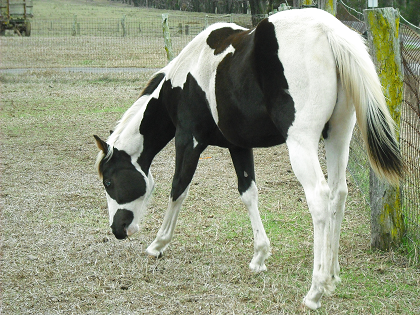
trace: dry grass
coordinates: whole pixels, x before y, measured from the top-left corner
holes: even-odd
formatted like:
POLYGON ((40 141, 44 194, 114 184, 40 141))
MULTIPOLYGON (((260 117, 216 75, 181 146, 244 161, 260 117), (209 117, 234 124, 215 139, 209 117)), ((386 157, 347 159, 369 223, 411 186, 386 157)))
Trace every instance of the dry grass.
POLYGON ((211 147, 203 153, 203 157, 212 157, 200 161, 190 194, 182 210, 173 242, 162 259, 151 259, 143 251, 153 239, 161 223, 167 202, 174 163, 174 152, 172 143, 157 156, 151 168, 158 186, 142 231, 126 241, 117 241, 110 233, 107 221, 107 209, 102 187, 93 167, 97 151, 91 135, 99 133, 103 138, 139 93, 139 88, 147 82, 148 74, 66 74, 51 71, 1 76, 2 91, 1 108, 1 270, 2 310, 4 314, 327 314, 420 314, 420 271, 409 266, 405 258, 396 252, 384 253, 369 250, 369 216, 362 198, 351 182, 349 198, 341 245, 342 283, 333 296, 324 298, 322 310, 314 312, 300 310, 301 299, 309 288, 312 263, 312 226, 302 190, 291 171, 285 147, 256 150, 256 169, 260 195, 260 208, 263 220, 272 243, 272 255, 267 262, 268 272, 253 275, 247 268, 253 251, 251 228, 245 209, 238 197, 234 172, 227 150, 211 147))
MULTIPOLYGON (((162 13, 169 13, 169 21, 173 50, 175 55, 204 28, 206 24, 223 21, 227 22, 231 19, 225 16, 207 15, 203 13, 198 13, 138 8, 104 0, 98 0, 90 2, 78 0, 65 1, 61 0, 35 0, 34 5, 34 17, 32 21, 32 35, 28 37, 20 37, 11 31, 6 33, 10 36, 0 36, 0 68, 9 69, 21 68, 40 69, 71 67, 120 67, 161 68, 167 63, 162 30, 162 13), (123 37, 123 29, 121 23, 122 16, 126 16, 125 25, 126 37, 123 37), (78 28, 74 28, 74 15, 76 15, 78 28), (185 29, 188 25, 190 34, 185 36, 185 29), (182 34, 178 32, 181 24, 182 34), (77 36, 72 36, 74 30, 77 36)), ((246 26, 250 23, 250 17, 245 15, 235 15, 232 19, 241 25, 246 26)))

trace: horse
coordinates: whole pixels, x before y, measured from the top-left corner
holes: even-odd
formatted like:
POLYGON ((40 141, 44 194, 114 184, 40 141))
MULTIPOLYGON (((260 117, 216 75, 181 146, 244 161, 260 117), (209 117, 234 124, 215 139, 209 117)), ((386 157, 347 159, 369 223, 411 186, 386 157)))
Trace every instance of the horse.
POLYGON ((162 224, 155 239, 146 250, 147 254, 160 258, 171 241, 179 212, 186 197, 201 153, 207 146, 219 146, 229 150, 237 177, 239 194, 249 213, 254 239, 254 254, 249 266, 252 271, 259 272, 266 270, 265 260, 270 256, 270 243, 262 223, 258 208, 258 193, 254 169, 253 148, 275 146, 286 143, 293 171, 302 186, 313 221, 314 232, 312 284, 302 303, 311 309, 320 308, 323 294, 332 293, 340 279, 338 255, 340 230, 347 196, 346 171, 353 128, 357 121, 373 170, 381 178, 396 186, 403 175, 403 161, 395 135, 395 126, 387 108, 379 79, 362 37, 347 27, 330 14, 318 9, 302 9, 280 12, 262 20, 255 28, 247 29, 232 23, 216 23, 198 34, 167 66, 155 73, 133 105, 125 112, 112 133, 106 141, 94 135, 99 150, 96 165, 105 190, 109 211, 109 222, 116 239, 124 239, 138 231, 154 186, 154 182, 150 169, 153 158, 175 137, 176 158, 169 204, 162 224), (328 175, 325 179, 318 157, 318 144, 324 138, 328 175))

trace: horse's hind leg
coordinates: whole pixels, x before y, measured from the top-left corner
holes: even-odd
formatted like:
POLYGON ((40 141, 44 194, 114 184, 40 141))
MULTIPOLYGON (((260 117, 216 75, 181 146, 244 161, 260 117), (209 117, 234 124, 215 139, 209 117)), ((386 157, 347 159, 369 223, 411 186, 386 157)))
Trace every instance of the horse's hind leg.
POLYGON ((340 270, 338 258, 339 242, 341 226, 344 214, 345 203, 347 195, 346 173, 346 169, 348 161, 349 151, 349 146, 355 122, 354 110, 352 106, 347 106, 344 97, 344 92, 339 89, 339 97, 332 116, 329 122, 329 127, 325 136, 325 146, 327 163, 328 179, 328 184, 330 188, 330 198, 329 202, 331 218, 331 231, 332 229, 331 241, 332 261, 331 270, 332 282, 340 282, 339 273, 340 270))
POLYGON ((188 133, 183 133, 178 130, 175 136, 176 154, 176 158, 175 173, 173 178, 171 194, 168 207, 161 227, 159 230, 155 239, 146 250, 149 255, 157 257, 160 257, 171 241, 180 209, 183 202, 187 196, 189 188, 189 186, 196 169, 200 154, 206 147, 206 145, 195 143, 192 135, 188 133))
POLYGON ((330 225, 330 218, 329 203, 330 189, 324 177, 318 158, 318 143, 319 139, 315 134, 319 132, 315 129, 313 133, 300 134, 296 133, 289 135, 287 142, 291 162, 294 172, 304 189, 309 209, 312 217, 314 229, 314 264, 313 269, 312 284, 310 289, 304 300, 305 305, 312 309, 318 309, 321 304, 320 300, 324 292, 329 290, 331 279, 330 274, 331 264, 330 225))
POLYGON ((270 243, 261 220, 258 208, 258 191, 255 182, 255 178, 253 156, 252 149, 236 148, 230 148, 230 152, 238 179, 238 188, 241 198, 248 210, 254 235, 254 256, 249 266, 252 271, 258 272, 266 270, 265 260, 270 254, 270 243))

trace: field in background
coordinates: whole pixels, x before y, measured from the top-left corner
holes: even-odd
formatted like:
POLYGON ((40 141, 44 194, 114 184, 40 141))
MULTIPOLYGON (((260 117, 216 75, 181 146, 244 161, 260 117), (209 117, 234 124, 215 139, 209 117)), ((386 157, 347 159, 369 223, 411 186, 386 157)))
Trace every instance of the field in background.
POLYGON ((57 0, 48 1, 44 0, 34 0, 34 17, 31 22, 32 30, 30 37, 19 37, 11 31, 7 31, 8 36, 0 38, 0 51, 1 55, 0 68, 6 69, 29 68, 34 69, 78 67, 111 68, 125 67, 148 68, 160 68, 166 65, 167 61, 162 30, 162 13, 168 13, 173 50, 176 55, 200 32, 207 26, 216 22, 234 22, 246 27, 251 27, 251 17, 246 15, 234 15, 228 16, 186 12, 139 8, 103 0, 89 2, 76 0, 65 2, 57 0))
POLYGON ((382 253, 370 251, 369 214, 365 202, 354 184, 349 182, 350 193, 343 228, 340 257, 342 282, 333 296, 324 298, 322 310, 316 312, 300 311, 301 299, 309 288, 312 269, 312 225, 302 189, 291 171, 286 146, 255 150, 255 158, 262 219, 272 244, 272 255, 267 262, 268 272, 253 275, 247 267, 253 253, 252 232, 246 211, 238 196, 234 171, 227 149, 210 148, 204 152, 191 187, 190 194, 181 213, 173 242, 162 259, 151 259, 143 253, 160 227, 167 204, 174 164, 174 148, 172 142, 157 157, 151 167, 157 186, 149 213, 140 232, 127 241, 117 241, 110 232, 104 192, 93 166, 97 151, 92 135, 97 134, 104 138, 122 114, 133 103, 151 73, 100 74, 66 73, 51 71, 35 71, 29 73, 0 75, 2 88, 0 122, 2 139, 0 148, 1 168, 1 271, 2 311, 6 314, 177 314, 326 314, 416 314, 420 312, 420 273, 398 252, 382 253))

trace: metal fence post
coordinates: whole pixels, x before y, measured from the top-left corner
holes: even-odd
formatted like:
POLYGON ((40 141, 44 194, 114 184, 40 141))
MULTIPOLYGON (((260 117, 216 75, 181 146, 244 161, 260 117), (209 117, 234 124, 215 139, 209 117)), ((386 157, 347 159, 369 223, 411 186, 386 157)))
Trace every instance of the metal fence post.
MULTIPOLYGON (((373 59, 382 84, 390 112, 397 126, 397 136, 399 139, 399 134, 401 107, 403 99, 403 73, 401 59, 399 37, 399 14, 398 10, 391 8, 381 8, 364 10, 364 17, 368 31, 368 39, 371 55, 373 59)), ((401 195, 402 191, 399 188, 391 186, 378 180, 371 170, 370 175, 371 224, 371 247, 386 250, 399 245, 404 233, 404 224, 402 210, 401 195)))
POLYGON ((168 20, 168 14, 162 14, 162 23, 164 40, 166 53, 167 53, 167 58, 169 62, 174 58, 172 47, 172 43, 171 40, 169 27, 168 20))

